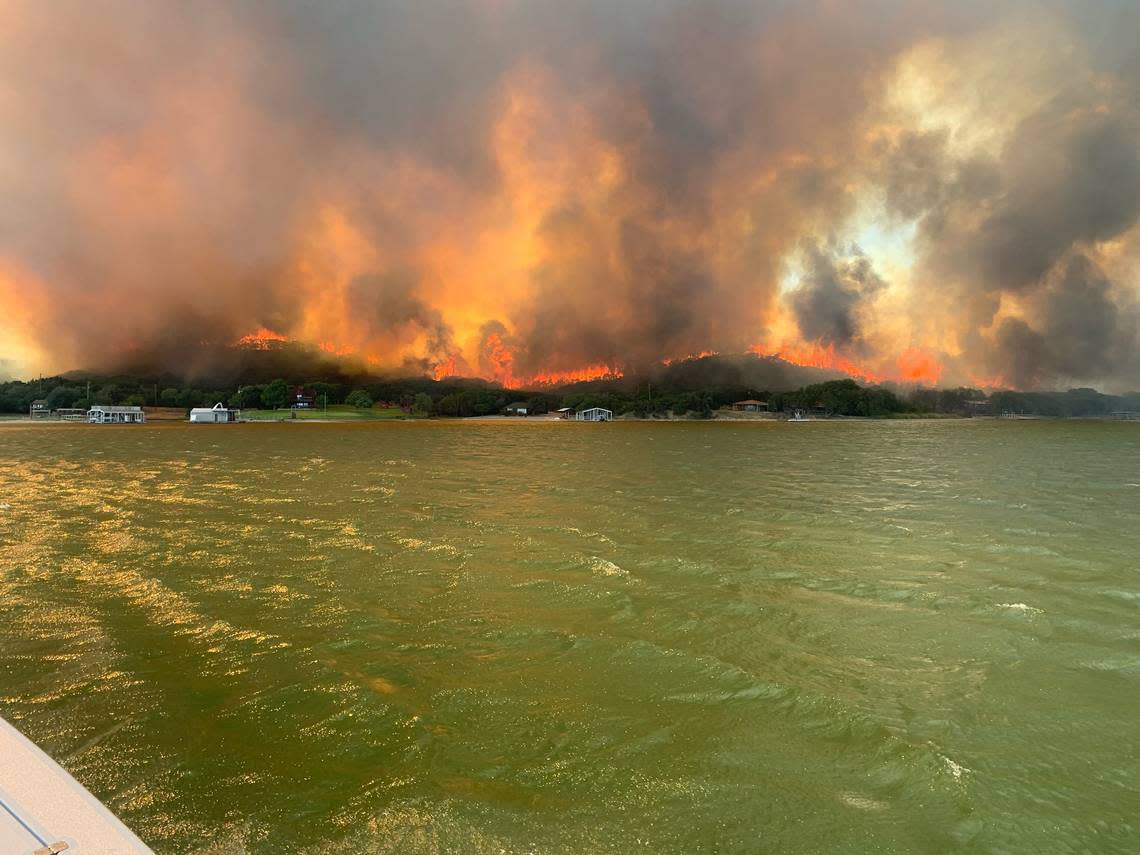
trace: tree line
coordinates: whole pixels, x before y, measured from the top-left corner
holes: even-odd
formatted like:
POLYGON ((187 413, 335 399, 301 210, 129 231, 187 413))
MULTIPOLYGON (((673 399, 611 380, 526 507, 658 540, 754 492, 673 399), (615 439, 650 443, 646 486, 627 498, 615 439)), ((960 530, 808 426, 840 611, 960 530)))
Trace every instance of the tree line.
POLYGON ((1140 392, 1122 396, 1108 395, 1086 388, 1057 392, 993 392, 967 387, 952 389, 915 389, 904 395, 886 386, 863 386, 850 379, 814 383, 789 391, 759 389, 741 385, 715 385, 697 389, 630 379, 615 379, 574 384, 560 389, 517 391, 479 380, 415 378, 395 379, 352 377, 301 382, 279 378, 266 382, 225 387, 184 384, 170 377, 140 379, 124 376, 71 375, 0 383, 0 413, 28 413, 33 400, 45 399, 50 409, 87 408, 96 404, 176 407, 186 409, 220 402, 243 409, 276 409, 288 406, 293 387, 301 386, 314 396, 314 407, 344 405, 365 408, 384 402, 418 416, 467 417, 502 413, 510 404, 523 403, 532 414, 544 414, 567 406, 575 410, 603 406, 618 415, 711 417, 716 410, 743 399, 764 400, 771 411, 786 412, 801 409, 842 416, 883 417, 907 414, 977 415, 1010 413, 1063 417, 1103 416, 1117 411, 1140 411, 1140 392))

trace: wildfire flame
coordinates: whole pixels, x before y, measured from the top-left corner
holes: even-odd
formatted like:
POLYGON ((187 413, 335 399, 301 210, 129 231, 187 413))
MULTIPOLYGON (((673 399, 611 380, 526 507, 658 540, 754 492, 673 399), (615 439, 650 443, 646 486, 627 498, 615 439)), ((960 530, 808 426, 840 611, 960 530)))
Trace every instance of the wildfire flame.
POLYGON ((433 371, 433 377, 437 382, 448 377, 456 376, 459 372, 458 355, 453 353, 447 360, 436 365, 433 371))
POLYGON ((749 351, 762 355, 772 355, 798 366, 835 370, 866 382, 875 384, 883 382, 884 376, 856 363, 850 359, 837 352, 834 345, 830 344, 825 347, 818 344, 807 343, 801 344, 791 344, 785 343, 775 350, 771 350, 761 345, 754 345, 749 351))
POLYGON ((618 379, 625 375, 619 369, 601 364, 596 364, 575 370, 563 371, 541 372, 529 378, 524 385, 554 385, 603 379, 618 379))
MULTIPOLYGON (((837 350, 834 345, 785 341, 776 346, 757 344, 748 350, 762 356, 774 356, 795 365, 833 370, 867 383, 877 384, 889 380, 937 385, 945 369, 933 352, 914 346, 900 353, 892 368, 884 372, 859 363, 837 350)), ((431 369, 434 380, 474 374, 508 388, 558 385, 624 377, 623 371, 618 366, 599 363, 563 370, 545 370, 522 376, 515 373, 516 354, 499 333, 491 333, 483 340, 478 371, 472 372, 460 352, 455 352, 431 369)), ((268 328, 262 327, 234 341, 235 346, 266 350, 291 339, 268 328)), ((323 352, 342 357, 361 356, 352 347, 324 340, 317 345, 323 352)), ((706 350, 680 357, 663 359, 662 364, 667 366, 719 355, 718 351, 706 350)), ((970 375, 970 383, 981 388, 1004 388, 1008 385, 1001 376, 989 378, 970 375)), ((373 366, 382 362, 376 356, 367 356, 366 361, 373 366)))
POLYGON ((708 350, 704 350, 694 354, 690 354, 676 358, 666 358, 662 360, 662 365, 669 366, 676 363, 680 363, 702 359, 708 357, 720 355, 718 351, 708 350))
MULTIPOLYGON (((324 341, 319 343, 320 350, 332 355, 345 357, 355 355, 356 351, 351 346, 337 344, 329 341, 324 341)), ((376 362, 370 358, 369 362, 376 362)))
POLYGON ((276 344, 288 341, 287 337, 265 327, 260 327, 252 333, 242 336, 234 342, 234 346, 246 347, 258 350, 268 350, 276 344))
POLYGON ((491 333, 485 340, 481 361, 487 365, 490 374, 489 378, 508 388, 517 386, 513 372, 514 355, 502 340, 501 336, 497 333, 491 333))
POLYGON ((978 376, 972 374, 967 377, 971 385, 977 388, 998 390, 999 389, 1010 389, 1010 384, 1000 375, 995 375, 991 377, 978 376))
POLYGON ((912 347, 900 354, 896 362, 899 379, 905 382, 913 382, 937 385, 943 371, 943 367, 932 353, 923 349, 912 347))

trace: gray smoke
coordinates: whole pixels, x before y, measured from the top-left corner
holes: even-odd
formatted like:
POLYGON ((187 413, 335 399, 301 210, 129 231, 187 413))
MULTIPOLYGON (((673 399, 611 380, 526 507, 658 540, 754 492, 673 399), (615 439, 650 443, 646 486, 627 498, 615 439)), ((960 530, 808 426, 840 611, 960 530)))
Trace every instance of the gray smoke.
POLYGON ((816 245, 805 248, 806 273, 800 285, 791 295, 791 304, 802 333, 811 340, 847 348, 861 340, 860 312, 869 298, 888 284, 874 271, 870 260, 856 244, 845 251, 835 247, 828 250, 816 245))
POLYGON ((862 193, 878 193, 895 223, 916 224, 914 325, 936 315, 958 336, 962 371, 990 371, 1018 384, 1136 383, 1136 226, 1140 209, 1140 14, 1133 3, 866 2, 612 0, 427 0, 399 5, 358 0, 176 3, 171 0, 9 4, 0 13, 0 302, 11 321, 0 321, 0 360, 8 338, 33 341, 50 367, 106 367, 149 360, 178 369, 197 364, 194 352, 264 327, 373 354, 387 367, 429 371, 442 361, 486 372, 502 363, 488 342, 505 344, 516 376, 602 364, 632 369, 701 351, 741 352, 765 338, 783 299, 777 283, 788 258, 807 245, 808 271, 787 305, 805 337, 869 360, 894 358, 876 351, 877 297, 891 288, 848 242, 862 193), (1049 55, 1047 73, 990 83, 1031 105, 1000 152, 963 151, 956 128, 916 125, 882 131, 884 108, 900 62, 933 38, 964 66, 989 60, 1005 48, 966 49, 990 32, 1036 27, 1063 35, 1064 49, 1028 44, 1007 57, 1011 67, 1049 55))

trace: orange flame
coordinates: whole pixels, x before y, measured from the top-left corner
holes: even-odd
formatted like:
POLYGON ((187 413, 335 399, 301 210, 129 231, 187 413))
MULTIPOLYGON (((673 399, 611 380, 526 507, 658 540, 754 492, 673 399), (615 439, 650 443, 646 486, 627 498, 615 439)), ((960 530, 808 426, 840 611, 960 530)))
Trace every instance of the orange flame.
POLYGON ((260 327, 252 333, 242 336, 234 342, 234 346, 246 347, 258 350, 268 350, 276 344, 288 341, 287 337, 265 327, 260 327))
POLYGON ((620 369, 601 364, 594 364, 575 370, 541 372, 529 378, 523 385, 554 385, 603 379, 617 379, 624 376, 620 369))
POLYGON ((319 343, 320 349, 328 354, 345 357, 354 355, 356 352, 353 348, 347 345, 339 345, 333 342, 327 341, 323 341, 319 343))
POLYGON ((995 375, 991 377, 985 377, 970 374, 967 378, 973 387, 985 389, 1008 389, 1010 386, 1001 375, 995 375))
POLYGON ((824 347, 815 343, 793 344, 784 343, 775 352, 760 345, 754 345, 749 351, 761 355, 773 355, 795 365, 840 371, 852 377, 874 384, 883 382, 884 376, 860 365, 836 351, 834 343, 824 347))
POLYGON ((718 351, 708 350, 704 350, 697 353, 675 358, 670 357, 662 360, 662 365, 669 366, 676 363, 680 363, 702 359, 708 357, 720 355, 718 351))
POLYGON ((490 333, 484 343, 484 360, 489 367, 490 378, 506 387, 515 387, 515 379, 513 373, 514 355, 502 340, 501 336, 497 333, 490 333))
POLYGON ((433 378, 438 381, 457 375, 459 370, 458 361, 458 355, 452 354, 446 361, 438 364, 433 370, 433 378))
POLYGON ((921 348, 913 347, 900 354, 896 362, 898 379, 905 382, 927 383, 931 385, 937 385, 944 368, 930 352, 921 348))

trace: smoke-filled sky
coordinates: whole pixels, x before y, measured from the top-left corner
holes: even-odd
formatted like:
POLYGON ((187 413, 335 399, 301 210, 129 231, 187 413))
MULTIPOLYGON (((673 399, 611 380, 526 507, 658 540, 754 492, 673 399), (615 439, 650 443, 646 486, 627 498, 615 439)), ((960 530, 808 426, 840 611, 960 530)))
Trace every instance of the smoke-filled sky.
POLYGON ((1140 388, 1140 8, 1133 0, 1031 2, 547 0, 167 2, 163 0, 0 0, 0 358, 11 373, 109 367, 142 359, 185 369, 196 352, 253 334, 308 341, 391 370, 522 379, 628 370, 704 352, 780 352, 794 361, 850 366, 863 377, 1033 387, 1140 388))

